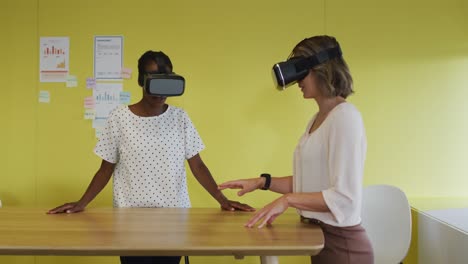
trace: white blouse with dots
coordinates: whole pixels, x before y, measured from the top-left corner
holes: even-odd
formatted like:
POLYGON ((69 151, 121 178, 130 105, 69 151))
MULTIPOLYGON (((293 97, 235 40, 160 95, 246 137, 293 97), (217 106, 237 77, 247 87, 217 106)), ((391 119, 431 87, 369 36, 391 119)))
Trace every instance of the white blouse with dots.
POLYGON ((151 117, 142 117, 135 115, 126 105, 116 109, 110 114, 105 128, 94 150, 97 155, 108 162, 116 164, 113 182, 113 201, 114 207, 176 207, 187 208, 191 206, 187 187, 186 174, 184 162, 199 153, 205 147, 198 133, 186 112, 180 108, 169 106, 162 115, 151 117))

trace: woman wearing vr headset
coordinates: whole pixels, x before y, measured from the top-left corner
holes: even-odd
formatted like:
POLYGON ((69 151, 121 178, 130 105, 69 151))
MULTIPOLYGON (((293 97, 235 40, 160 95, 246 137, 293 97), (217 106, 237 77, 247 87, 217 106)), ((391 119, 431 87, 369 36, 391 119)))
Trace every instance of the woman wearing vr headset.
MULTIPOLYGON (((72 213, 81 212, 107 184, 112 175, 114 175, 113 188, 114 207, 174 207, 187 208, 191 206, 187 188, 186 173, 184 163, 186 159, 193 174, 199 182, 219 203, 224 210, 234 210, 255 211, 251 206, 228 200, 218 189, 217 185, 210 172, 202 160, 199 152, 205 148, 198 133, 186 112, 180 108, 165 104, 166 97, 155 94, 150 94, 151 89, 143 89, 143 97, 139 102, 133 105, 119 107, 112 112, 107 121, 107 125, 94 151, 102 160, 101 165, 83 196, 79 201, 65 204, 52 209, 47 213, 72 213)), ((162 74, 173 74, 172 64, 168 56, 162 52, 148 51, 142 55, 138 61, 138 68, 139 72, 138 83, 142 87, 152 78, 162 74)), ((124 256, 120 258, 122 264, 139 263, 179 263, 181 256, 165 257, 142 257, 124 256)), ((171 87, 166 81, 174 80, 169 77, 162 82, 171 87)))
POLYGON ((245 225, 252 228, 257 222, 259 228, 271 223, 289 207, 296 208, 303 222, 321 226, 325 239, 324 249, 316 256, 311 257, 313 264, 322 263, 358 263, 362 264, 373 263, 373 250, 364 228, 360 225, 362 182, 367 145, 364 125, 360 112, 351 104, 346 101, 347 97, 353 93, 353 81, 348 66, 342 56, 338 43, 335 38, 328 36, 315 36, 299 42, 294 48, 288 61, 275 65, 273 69, 277 75, 278 82, 285 86, 296 81, 305 99, 314 99, 318 106, 318 112, 312 117, 298 143, 294 155, 294 172, 292 176, 272 178, 269 174, 263 174, 257 178, 230 181, 219 185, 220 189, 232 188, 241 189, 238 193, 240 196, 257 189, 271 190, 283 195, 257 212, 245 225), (300 73, 305 69, 304 74, 300 73))

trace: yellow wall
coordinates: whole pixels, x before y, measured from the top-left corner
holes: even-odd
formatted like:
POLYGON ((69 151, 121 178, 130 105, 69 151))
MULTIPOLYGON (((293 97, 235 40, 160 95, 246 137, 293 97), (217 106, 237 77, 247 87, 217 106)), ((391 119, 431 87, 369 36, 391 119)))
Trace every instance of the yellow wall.
MULTIPOLYGON (((163 50, 172 58, 176 71, 187 78, 187 92, 182 98, 169 99, 170 103, 186 108, 207 146, 202 156, 218 182, 241 177, 254 177, 264 171, 277 175, 290 175, 293 149, 308 120, 317 109, 313 101, 304 101, 295 87, 281 94, 273 89, 270 74, 271 64, 286 58, 294 44, 306 37, 324 33, 336 36, 340 42, 355 79, 356 94, 349 99, 362 111, 367 129, 369 147, 365 175, 365 184, 386 183, 398 186, 410 196, 427 196, 466 195, 468 166, 465 160, 468 155, 468 104, 464 103, 468 95, 468 5, 465 0, 425 1, 317 0, 285 1, 213 1, 90 0, 74 1, 50 0, 0 0, 0 84, 2 89, 0 144, 3 150, 0 154, 0 198, 6 206, 36 206, 46 208, 79 198, 99 165, 99 159, 91 152, 96 141, 90 121, 83 120, 83 98, 92 94, 85 87, 85 78, 93 75, 93 35, 124 35, 124 64, 135 72, 137 58, 148 49, 163 50), (38 53, 40 36, 70 36, 70 73, 78 76, 79 88, 65 88, 64 84, 38 83, 38 53), (50 90, 51 104, 37 104, 38 90, 50 90)), ((37 257, 0 257, 0 263, 116 263, 118 258, 37 257)), ((190 175, 189 186, 194 207, 213 207, 217 205, 190 175)), ((247 258, 241 262, 229 257, 192 257, 192 263, 258 263, 258 258, 247 258)), ((274 198, 274 194, 259 192, 242 199, 258 208, 274 198)), ((124 89, 132 93, 132 102, 137 102, 141 92, 134 73, 133 79, 124 81, 124 89)), ((111 190, 109 186, 90 206, 95 207, 111 206, 111 190)), ((281 258, 289 263, 309 263, 306 257, 281 258)), ((234 197, 234 192, 227 191, 229 197, 234 197)), ((416 263, 413 256, 408 263, 416 263)))

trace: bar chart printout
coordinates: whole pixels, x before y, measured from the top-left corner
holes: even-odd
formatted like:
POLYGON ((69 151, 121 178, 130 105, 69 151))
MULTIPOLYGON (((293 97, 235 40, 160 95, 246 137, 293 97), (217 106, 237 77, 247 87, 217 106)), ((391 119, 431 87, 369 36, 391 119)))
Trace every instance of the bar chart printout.
POLYGON ((95 107, 95 118, 93 122, 93 128, 105 126, 105 121, 108 117, 111 111, 120 105, 120 95, 123 89, 123 83, 119 82, 102 83, 98 82, 95 89, 93 89, 93 95, 95 107))
POLYGON ((66 82, 66 79, 69 72, 69 37, 41 37, 40 40, 40 82, 66 82))

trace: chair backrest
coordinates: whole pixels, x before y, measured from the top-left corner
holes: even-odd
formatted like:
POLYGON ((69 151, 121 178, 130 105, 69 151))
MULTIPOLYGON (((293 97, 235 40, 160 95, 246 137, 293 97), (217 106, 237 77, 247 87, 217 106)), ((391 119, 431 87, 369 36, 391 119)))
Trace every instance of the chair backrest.
POLYGON ((408 251, 411 240, 411 210, 406 196, 403 191, 396 187, 388 185, 373 185, 364 187, 362 201, 362 225, 366 230, 373 247, 376 264, 394 264, 402 262, 408 251))

